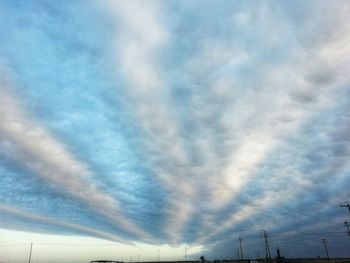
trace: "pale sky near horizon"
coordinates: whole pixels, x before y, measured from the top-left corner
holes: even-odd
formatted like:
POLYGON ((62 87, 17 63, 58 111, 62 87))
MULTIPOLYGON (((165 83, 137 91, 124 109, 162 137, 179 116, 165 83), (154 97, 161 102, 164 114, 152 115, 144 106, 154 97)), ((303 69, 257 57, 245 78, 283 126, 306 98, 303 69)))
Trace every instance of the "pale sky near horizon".
POLYGON ((103 0, 43 1, 1 0, 0 7, 0 262, 23 262, 27 257, 30 242, 34 243, 33 262, 85 262, 98 258, 132 260, 157 260, 159 251, 161 260, 183 260, 186 245, 189 259, 197 259, 202 255, 210 259, 237 257, 238 237, 243 237, 244 257, 264 256, 264 242, 261 235, 263 229, 269 233, 272 253, 279 245, 283 255, 290 257, 325 257, 321 238, 327 238, 331 256, 348 257, 350 241, 343 223, 350 220, 349 213, 338 205, 350 200, 350 1, 273 1, 168 1, 139 0, 123 1, 103 0))

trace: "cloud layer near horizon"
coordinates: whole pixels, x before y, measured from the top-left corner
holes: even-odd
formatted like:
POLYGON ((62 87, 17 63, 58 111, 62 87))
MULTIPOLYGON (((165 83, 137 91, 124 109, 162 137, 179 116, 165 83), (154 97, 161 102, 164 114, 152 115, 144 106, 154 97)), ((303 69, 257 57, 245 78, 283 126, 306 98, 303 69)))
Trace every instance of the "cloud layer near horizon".
MULTIPOLYGON (((257 235, 262 228, 286 236, 307 231, 316 232, 338 231, 345 216, 344 211, 333 208, 349 198, 350 176, 350 76, 350 4, 345 1, 295 1, 291 3, 224 1, 110 1, 92 2, 78 1, 62 3, 2 1, 1 5, 0 30, 3 40, 0 44, 0 194, 1 228, 89 235, 126 243, 132 242, 203 245, 211 256, 231 255, 232 237, 257 235)), ((308 255, 307 248, 314 248, 313 240, 304 239, 306 245, 290 251, 308 255)))

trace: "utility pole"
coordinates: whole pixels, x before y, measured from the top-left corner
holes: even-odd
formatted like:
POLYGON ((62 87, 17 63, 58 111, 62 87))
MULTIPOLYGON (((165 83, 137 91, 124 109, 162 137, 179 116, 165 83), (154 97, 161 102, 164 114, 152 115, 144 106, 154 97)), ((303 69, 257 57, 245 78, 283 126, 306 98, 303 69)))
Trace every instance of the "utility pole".
POLYGON ((268 237, 269 237, 268 233, 264 230, 263 231, 263 235, 265 242, 265 261, 266 263, 270 263, 272 262, 270 248, 269 249, 268 237))
POLYGON ((160 249, 158 249, 158 263, 160 260, 160 249))
POLYGON ((240 258, 239 249, 237 246, 236 250, 237 248, 237 260, 241 259, 240 258))
POLYGON ((241 256, 241 260, 243 260, 243 255, 242 242, 243 240, 240 236, 239 238, 240 250, 241 256))
POLYGON ((328 249, 327 244, 327 239, 321 239, 322 241, 322 243, 324 243, 325 248, 328 261, 330 260, 328 249))
POLYGON ((346 220, 344 223, 345 227, 346 226, 349 237, 350 235, 350 231, 349 224, 346 220))
POLYGON ((340 204, 340 207, 348 208, 349 214, 350 212, 350 205, 348 201, 347 201, 342 204, 340 204))
MULTIPOLYGON (((347 201, 342 204, 340 204, 340 207, 348 208, 349 214, 350 212, 350 205, 348 201, 347 201)), ((345 221, 344 224, 346 226, 349 237, 350 236, 350 232, 349 225, 347 221, 345 221)))
POLYGON ((32 242, 30 245, 30 250, 29 259, 28 263, 31 263, 32 250, 33 244, 32 242))

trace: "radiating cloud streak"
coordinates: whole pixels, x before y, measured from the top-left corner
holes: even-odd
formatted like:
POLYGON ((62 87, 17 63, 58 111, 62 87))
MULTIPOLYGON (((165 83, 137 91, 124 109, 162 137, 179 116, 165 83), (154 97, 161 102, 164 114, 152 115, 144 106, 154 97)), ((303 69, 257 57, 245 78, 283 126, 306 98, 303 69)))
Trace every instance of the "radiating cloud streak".
POLYGON ((77 231, 80 233, 83 233, 87 235, 94 236, 126 244, 130 244, 130 243, 116 237, 115 235, 95 229, 82 226, 83 225, 68 223, 70 222, 59 221, 46 217, 31 213, 12 207, 1 205, 0 208, 1 212, 19 217, 41 223, 60 227, 66 230, 77 231))
POLYGON ((168 192, 172 193, 169 202, 168 220, 169 224, 166 228, 167 235, 175 242, 180 242, 181 229, 188 219, 192 208, 186 200, 194 191, 193 187, 186 179, 187 173, 186 171, 175 174, 169 171, 175 169, 179 171, 187 166, 187 161, 184 157, 185 154, 177 126, 168 104, 164 99, 168 92, 166 80, 162 76, 161 66, 157 57, 157 51, 167 43, 168 32, 162 26, 156 14, 162 9, 156 2, 150 3, 145 3, 138 1, 126 3, 121 1, 109 1, 108 5, 117 15, 121 19, 117 20, 124 26, 117 41, 118 51, 117 57, 121 59, 119 70, 131 88, 124 92, 130 93, 133 111, 146 140, 140 142, 150 154, 147 161, 157 175, 162 181, 168 192), (183 183, 176 181, 175 176, 180 177, 183 183), (135 12, 141 14, 135 20, 135 12), (180 197, 186 196, 185 200, 180 197), (172 160, 167 164, 167 160, 172 160))
POLYGON ((23 112, 18 104, 7 94, 4 86, 1 89, 2 95, 0 101, 0 132, 2 140, 2 145, 9 148, 4 150, 10 153, 10 157, 14 159, 16 162, 40 176, 49 184, 53 184, 59 191, 69 195, 82 201, 98 213, 113 221, 125 230, 147 238, 147 234, 127 220, 118 209, 118 204, 116 200, 98 191, 90 178, 92 174, 87 167, 75 158, 58 142, 37 124, 31 122, 29 116, 23 112))

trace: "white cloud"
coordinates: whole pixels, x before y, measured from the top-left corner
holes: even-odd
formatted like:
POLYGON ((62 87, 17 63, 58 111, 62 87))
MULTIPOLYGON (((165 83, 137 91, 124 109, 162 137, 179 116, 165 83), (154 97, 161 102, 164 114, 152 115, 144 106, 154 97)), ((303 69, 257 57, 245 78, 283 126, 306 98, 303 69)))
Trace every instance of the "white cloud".
POLYGON ((74 156, 44 128, 39 123, 34 121, 24 111, 19 104, 8 92, 2 82, 0 102, 0 125, 1 145, 6 146, 11 158, 26 168, 63 193, 82 201, 94 211, 104 216, 119 227, 125 230, 143 238, 150 238, 146 233, 123 216, 119 206, 118 201, 99 191, 92 180, 92 173, 86 165, 82 163, 74 156))
POLYGON ((57 220, 44 216, 36 214, 23 210, 8 206, 4 205, 0 205, 0 211, 5 214, 27 219, 47 225, 51 225, 61 227, 66 230, 77 231, 88 235, 110 240, 125 244, 129 244, 131 243, 120 238, 113 234, 103 231, 98 230, 93 228, 86 227, 82 225, 63 221, 61 220, 57 220))
MULTIPOLYGON (((350 55, 348 15, 349 5, 342 1, 335 5, 324 2, 318 5, 303 2, 273 5, 263 2, 253 6, 248 3, 238 5, 208 5, 197 2, 182 4, 151 1, 106 1, 99 3, 113 24, 106 24, 115 30, 107 37, 113 43, 106 43, 113 55, 108 62, 114 63, 117 82, 111 85, 117 87, 124 104, 120 107, 131 119, 122 124, 133 126, 131 140, 141 162, 137 172, 156 177, 156 183, 163 186, 162 193, 141 194, 147 204, 154 198, 157 204, 164 202, 160 209, 151 213, 160 225, 155 227, 163 242, 180 243, 186 238, 201 243, 209 242, 224 233, 232 231, 253 217, 259 218, 259 226, 272 227, 275 220, 286 218, 275 210, 269 222, 263 216, 277 204, 285 205, 294 200, 301 200, 301 207, 295 207, 293 211, 305 209, 309 202, 303 192, 307 191, 312 203, 317 201, 317 191, 329 182, 328 174, 332 174, 334 184, 319 198, 329 200, 330 191, 346 181, 349 166, 346 106, 342 97, 346 92, 349 83, 350 55), (320 112, 324 113, 329 123, 324 124, 320 112), (343 121, 335 118, 336 113, 343 115, 343 121), (316 172, 310 172, 309 166, 314 168, 316 172), (335 131, 332 125, 340 125, 335 131)), ((100 191, 97 186, 98 176, 91 173, 88 165, 79 160, 45 128, 31 117, 6 92, 0 99, 0 127, 2 154, 6 154, 50 184, 73 197, 82 201, 106 219, 151 242, 149 236, 123 216, 118 201, 100 191)), ((150 218, 144 225, 154 225, 150 218)))
MULTIPOLYGON (((173 242, 181 240, 182 231, 191 216, 199 212, 210 213, 205 215, 204 226, 208 229, 219 229, 213 233, 222 231, 232 226, 250 214, 249 205, 237 214, 232 214, 231 219, 218 225, 215 223, 216 213, 224 211, 226 206, 235 201, 245 189, 246 185, 255 179, 256 174, 274 149, 280 146, 290 135, 294 133, 317 112, 332 105, 332 95, 341 86, 337 74, 347 81, 344 73, 348 65, 347 44, 346 40, 325 42, 311 50, 304 43, 302 38, 308 36, 295 31, 294 25, 286 21, 275 22, 284 16, 280 9, 275 9, 267 4, 262 4, 255 8, 247 8, 229 20, 233 26, 244 27, 246 31, 233 32, 228 36, 201 37, 197 47, 174 72, 167 72, 162 67, 157 55, 163 49, 167 47, 169 39, 182 38, 173 34, 164 26, 160 2, 145 3, 136 1, 131 3, 109 2, 110 11, 117 13, 118 30, 116 34, 117 60, 118 69, 129 85, 126 89, 133 102, 131 108, 144 137, 140 143, 147 153, 148 164, 156 175, 161 179, 170 195, 167 224, 165 230, 173 242), (172 82, 170 76, 175 73, 184 89, 191 94, 183 116, 171 100, 172 82), (329 77, 333 82, 327 83, 327 88, 320 88, 317 79, 322 80, 329 77), (190 123, 193 129, 188 131, 183 128, 185 122, 190 123), (254 48, 249 46, 246 41, 256 41, 254 48), (191 160, 191 153, 197 157, 196 161, 191 160)), ((269 194, 261 196, 265 208, 274 199, 269 194)), ((200 34, 200 26, 195 33, 200 34)))

